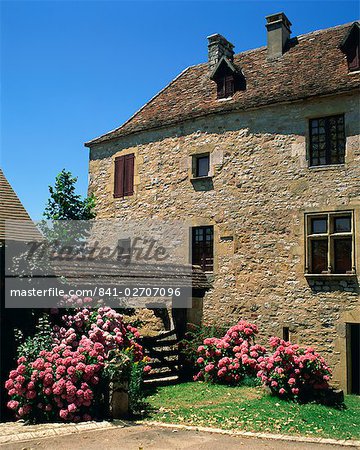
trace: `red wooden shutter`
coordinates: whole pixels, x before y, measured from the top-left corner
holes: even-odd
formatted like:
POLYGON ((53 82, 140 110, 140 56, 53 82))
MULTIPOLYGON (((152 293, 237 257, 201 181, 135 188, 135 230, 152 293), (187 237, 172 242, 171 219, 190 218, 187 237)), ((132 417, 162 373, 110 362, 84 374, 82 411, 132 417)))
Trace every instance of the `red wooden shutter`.
POLYGON ((125 168, 124 170, 125 174, 124 179, 124 196, 131 195, 133 194, 134 190, 134 154, 124 155, 125 161, 125 168))
POLYGON ((123 197, 124 195, 124 174, 125 160, 124 156, 120 156, 115 159, 115 163, 114 182, 114 197, 123 197))

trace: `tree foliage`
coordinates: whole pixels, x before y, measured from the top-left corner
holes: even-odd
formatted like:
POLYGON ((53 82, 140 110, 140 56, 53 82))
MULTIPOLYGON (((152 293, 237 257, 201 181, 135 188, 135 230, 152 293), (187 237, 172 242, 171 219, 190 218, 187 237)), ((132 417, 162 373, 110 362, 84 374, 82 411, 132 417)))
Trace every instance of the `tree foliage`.
POLYGON ((58 248, 67 245, 76 246, 85 240, 89 236, 92 224, 91 219, 95 218, 95 198, 93 194, 83 199, 75 191, 75 185, 77 181, 77 177, 72 176, 71 172, 67 171, 64 168, 56 177, 54 186, 49 186, 50 197, 43 215, 47 220, 39 224, 44 235, 54 248, 58 248))
POLYGON ((56 177, 54 186, 49 186, 50 197, 44 212, 44 217, 49 220, 89 220, 95 218, 95 213, 94 209, 95 205, 95 198, 93 194, 83 199, 82 200, 81 196, 75 193, 75 185, 77 181, 77 177, 73 177, 71 173, 63 169, 56 177))

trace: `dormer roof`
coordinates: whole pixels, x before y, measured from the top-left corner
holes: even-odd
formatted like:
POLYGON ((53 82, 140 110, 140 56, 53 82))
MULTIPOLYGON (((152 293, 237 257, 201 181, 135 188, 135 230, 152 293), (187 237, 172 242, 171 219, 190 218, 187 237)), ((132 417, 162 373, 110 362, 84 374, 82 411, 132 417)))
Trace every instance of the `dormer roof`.
POLYGON ((237 68, 229 59, 224 56, 223 55, 212 71, 210 75, 210 80, 214 80, 216 79, 219 72, 223 71, 224 67, 227 68, 228 71, 233 74, 238 73, 239 70, 237 68))
POLYGON ((340 44, 340 48, 343 50, 347 50, 348 45, 351 45, 354 39, 355 39, 359 40, 359 36, 360 26, 359 22, 354 22, 350 28, 348 30, 342 40, 340 44))

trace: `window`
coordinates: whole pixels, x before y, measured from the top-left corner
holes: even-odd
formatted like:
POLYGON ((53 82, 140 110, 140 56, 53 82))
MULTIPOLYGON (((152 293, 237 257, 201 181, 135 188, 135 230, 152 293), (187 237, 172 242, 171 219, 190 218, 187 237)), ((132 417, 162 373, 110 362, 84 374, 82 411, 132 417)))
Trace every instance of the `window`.
POLYGON ((133 195, 134 191, 134 154, 130 154, 115 158, 114 190, 114 196, 115 198, 133 195))
POLYGON ((345 136, 344 115, 336 115, 338 116, 333 116, 310 120, 310 165, 315 166, 335 164, 343 164, 345 159, 345 136))
POLYGON ((289 327, 283 327, 283 340, 288 341, 286 342, 290 341, 290 331, 289 327))
POLYGON ((197 155, 193 155, 193 176, 196 177, 205 177, 209 176, 210 162, 210 157, 209 153, 205 153, 207 154, 197 155))
POLYGON ((117 249, 117 258, 120 260, 124 258, 128 258, 131 254, 131 238, 124 238, 118 240, 117 249))
POLYGON ((360 69, 359 53, 360 33, 360 29, 359 25, 356 21, 350 28, 348 32, 345 36, 340 46, 340 47, 346 56, 348 67, 349 72, 359 71, 360 69))
POLYGON ((210 79, 216 83, 217 89, 217 99, 225 99, 230 98, 239 90, 246 90, 246 81, 242 72, 239 67, 235 66, 233 61, 229 59, 223 55, 218 62, 214 68, 210 75, 210 79))
POLYGON ((192 264, 200 266, 204 271, 209 272, 213 272, 213 263, 214 259, 213 252, 213 226, 203 226, 192 228, 192 264))
POLYGON ((347 365, 347 375, 348 393, 353 394, 360 395, 360 354, 359 350, 360 346, 360 323, 346 323, 346 333, 347 365))
POLYGON ((353 216, 352 212, 337 212, 335 213, 311 214, 306 216, 306 220, 307 238, 306 242, 307 248, 307 255, 306 272, 310 274, 351 274, 355 273, 354 254, 353 250, 354 244, 353 216))
POLYGON ((227 75, 222 77, 217 80, 217 95, 218 99, 224 98, 228 98, 233 96, 235 91, 234 75, 230 74, 232 75, 227 75))
POLYGON ((347 59, 349 71, 351 72, 360 70, 359 51, 359 42, 358 40, 352 44, 349 48, 347 52, 347 59))

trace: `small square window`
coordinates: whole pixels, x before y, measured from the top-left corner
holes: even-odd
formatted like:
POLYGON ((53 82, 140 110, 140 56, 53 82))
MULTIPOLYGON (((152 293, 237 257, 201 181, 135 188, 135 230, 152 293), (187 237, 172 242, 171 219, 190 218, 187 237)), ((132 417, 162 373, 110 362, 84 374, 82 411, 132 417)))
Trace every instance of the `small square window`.
POLYGON ((208 176, 209 172, 209 155, 205 155, 207 156, 204 156, 197 158, 196 167, 196 175, 197 177, 201 177, 208 176))
POLYGON ((208 152, 207 154, 197 155, 193 155, 193 177, 197 178, 202 177, 207 177, 209 176, 210 166, 210 156, 208 152))
POLYGON ((118 240, 117 249, 117 257, 119 260, 129 257, 131 254, 131 238, 124 238, 118 240))

